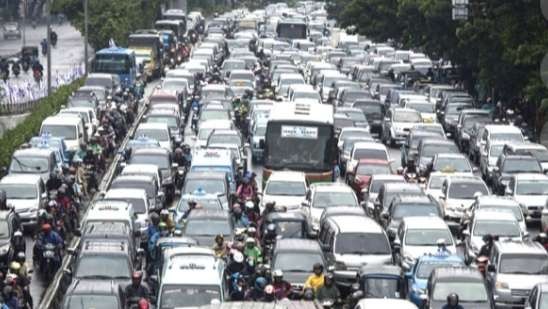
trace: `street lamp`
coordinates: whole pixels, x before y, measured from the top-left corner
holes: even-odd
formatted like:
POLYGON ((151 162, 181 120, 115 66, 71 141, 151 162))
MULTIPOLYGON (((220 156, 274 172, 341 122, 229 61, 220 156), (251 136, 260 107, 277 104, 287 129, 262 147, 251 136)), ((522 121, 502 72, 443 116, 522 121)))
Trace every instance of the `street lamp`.
POLYGON ((47 21, 47 71, 47 96, 51 95, 51 0, 48 0, 47 4, 48 8, 47 21))
POLYGON ((87 76, 89 72, 88 55, 88 0, 84 0, 84 28, 85 26, 84 33, 84 47, 85 75, 87 76))

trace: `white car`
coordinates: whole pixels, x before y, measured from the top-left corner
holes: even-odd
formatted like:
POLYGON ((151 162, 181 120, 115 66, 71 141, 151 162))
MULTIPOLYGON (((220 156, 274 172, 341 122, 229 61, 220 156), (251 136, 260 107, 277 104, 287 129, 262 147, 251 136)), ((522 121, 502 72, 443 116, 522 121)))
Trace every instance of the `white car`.
POLYGON ((277 206, 285 207, 289 210, 299 210, 304 202, 305 202, 308 189, 308 184, 304 173, 300 172, 286 171, 274 171, 270 176, 267 181, 263 191, 262 208, 264 208, 264 204, 271 201, 275 201, 277 206))
POLYGON ((167 123, 141 123, 135 132, 134 136, 135 138, 142 137, 146 137, 155 140, 159 142, 161 147, 168 150, 168 151, 172 151, 172 143, 170 131, 167 123))
POLYGON ((148 227, 148 212, 150 207, 148 197, 146 191, 143 189, 112 189, 107 191, 104 197, 105 200, 124 201, 129 203, 132 205, 135 215, 135 223, 138 223, 141 232, 144 233, 148 227))
POLYGON ((331 207, 350 206, 359 207, 359 202, 352 189, 348 185, 341 183, 318 183, 310 185, 310 191, 309 200, 302 206, 307 205, 302 209, 309 221, 309 223, 313 230, 319 231, 320 225, 319 227, 320 218, 324 210, 331 207))
POLYGON ((486 185, 480 177, 472 176, 474 177, 466 176, 448 176, 442 186, 442 193, 439 200, 443 207, 444 208, 445 216, 453 220, 460 220, 475 200, 476 196, 489 195, 489 191, 486 185))
POLYGON ((423 122, 421 115, 419 112, 413 109, 403 108, 391 108, 387 113, 383 121, 383 133, 382 140, 387 144, 392 145, 398 142, 404 142, 408 135, 410 130, 415 124, 423 122))
POLYGON ((512 176, 505 190, 505 195, 513 197, 522 207, 526 216, 526 221, 539 221, 543 210, 544 209, 548 199, 548 176, 541 174, 533 174, 517 174, 512 176))
POLYGON ((421 216, 404 218, 399 228, 399 238, 394 241, 399 242, 400 246, 399 252, 401 265, 404 270, 410 270, 415 264, 417 258, 425 254, 436 254, 443 243, 450 254, 457 254, 456 245, 447 223, 440 218, 435 216, 427 217, 422 217, 421 216))

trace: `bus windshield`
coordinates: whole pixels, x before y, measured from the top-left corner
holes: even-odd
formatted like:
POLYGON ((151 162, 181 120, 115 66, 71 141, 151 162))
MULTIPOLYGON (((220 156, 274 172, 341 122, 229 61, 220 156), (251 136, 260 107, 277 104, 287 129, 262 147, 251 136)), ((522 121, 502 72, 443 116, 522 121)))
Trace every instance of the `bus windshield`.
POLYGON ((333 127, 330 125, 304 125, 287 124, 279 122, 269 122, 267 129, 265 140, 265 167, 269 167, 273 169, 292 169, 306 171, 329 171, 331 164, 329 146, 330 141, 332 138, 333 127))
POLYGON ((128 74, 130 70, 131 63, 129 55, 123 54, 97 54, 95 61, 94 71, 99 73, 122 74, 128 74))

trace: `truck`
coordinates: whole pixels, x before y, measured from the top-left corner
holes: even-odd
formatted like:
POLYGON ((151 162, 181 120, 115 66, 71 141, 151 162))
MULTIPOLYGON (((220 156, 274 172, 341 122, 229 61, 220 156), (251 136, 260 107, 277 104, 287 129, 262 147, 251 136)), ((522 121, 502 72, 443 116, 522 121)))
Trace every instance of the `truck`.
POLYGON ((155 77, 159 77, 162 73, 163 69, 163 57, 162 50, 163 44, 158 31, 154 30, 148 30, 146 31, 142 30, 137 33, 129 35, 128 40, 128 48, 135 52, 136 62, 140 72, 146 80, 150 80, 155 77))

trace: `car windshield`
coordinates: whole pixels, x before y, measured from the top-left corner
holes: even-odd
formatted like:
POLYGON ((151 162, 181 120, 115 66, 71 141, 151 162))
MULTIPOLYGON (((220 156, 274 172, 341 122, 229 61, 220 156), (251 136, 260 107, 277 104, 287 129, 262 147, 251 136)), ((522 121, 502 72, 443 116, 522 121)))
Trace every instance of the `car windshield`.
MULTIPOLYGON (((207 120, 225 120, 230 118, 225 110, 205 109, 207 110, 203 110, 200 114, 200 119, 204 121, 207 120)), ((212 131, 210 130, 209 129, 208 134, 212 131)))
POLYGON ((306 273, 310 272, 311 265, 317 263, 324 264, 322 257, 320 252, 316 253, 298 252, 281 252, 276 254, 274 258, 274 269, 279 269, 285 272, 301 272, 306 273))
POLYGON ((95 294, 85 295, 76 294, 68 297, 63 308, 70 309, 85 309, 92 308, 113 309, 117 309, 121 307, 116 296, 112 295, 95 294))
POLYGON ((411 229, 407 230, 405 237, 405 244, 412 246, 437 246, 438 241, 442 239, 444 240, 446 245, 453 245, 452 241, 452 237, 449 229, 431 229, 426 228, 422 229, 411 229))
POLYGON ((211 144, 224 144, 241 145, 241 140, 239 136, 234 134, 212 134, 209 138, 208 143, 211 144))
POLYGON ((353 104, 353 107, 356 107, 361 109, 366 115, 375 114, 381 114, 382 112, 382 107, 380 104, 374 103, 369 103, 365 102, 361 103, 359 102, 357 102, 353 104))
POLYGON ((147 124, 148 123, 164 123, 168 125, 168 127, 173 128, 177 128, 178 126, 177 119, 175 116, 153 115, 149 115, 146 119, 147 124))
POLYGON ((517 185, 516 194, 521 195, 548 195, 548 180, 521 180, 516 183, 518 184, 517 185))
POLYGON ((225 71, 229 71, 245 69, 245 62, 243 61, 225 61, 222 67, 222 70, 225 71))
POLYGON ((45 157, 41 157, 19 156, 14 156, 11 162, 9 171, 12 173, 43 173, 49 171, 49 160, 45 157))
POLYGON ((500 268, 499 272, 506 274, 516 274, 539 275, 548 275, 548 260, 546 255, 532 254, 502 254, 500 262, 500 268))
POLYGON ((456 172, 471 172, 472 170, 470 165, 467 159, 463 158, 449 157, 443 158, 438 158, 435 163, 433 170, 439 171, 443 171, 448 170, 456 172))
POLYGON ((202 99, 209 100, 224 100, 225 98, 225 90, 213 90, 209 89, 202 92, 202 99))
POLYGON ((364 164, 359 164, 357 168, 356 175, 365 175, 384 174, 391 174, 391 170, 389 165, 387 164, 370 164, 366 163, 364 164))
POLYGON ((191 285, 167 285, 167 284, 162 287, 162 291, 160 297, 160 309, 170 309, 188 307, 198 307, 208 305, 214 300, 221 301, 221 292, 219 286, 191 285))
POLYGON ((68 125, 43 125, 40 132, 42 134, 47 133, 48 135, 65 138, 65 140, 73 140, 77 139, 77 131, 76 126, 68 125))
MULTIPOLYGON (((206 209, 222 209, 222 205, 219 199, 220 198, 200 198, 194 200, 199 204, 201 208, 206 209)), ((184 213, 187 209, 188 211, 188 202, 191 198, 192 197, 190 194, 189 196, 185 196, 179 200, 178 205, 178 212, 184 213)))
POLYGON ((388 156, 387 152, 383 149, 382 149, 361 148, 355 150, 353 158, 357 160, 364 159, 373 159, 384 160, 388 161, 388 156))
POLYGON ((517 206, 511 206, 491 205, 483 205, 485 206, 481 206, 481 209, 497 211, 501 211, 510 213, 514 215, 518 221, 522 221, 524 220, 522 211, 520 207, 521 206, 515 205, 517 206))
POLYGON ((507 141, 524 142, 523 136, 522 134, 518 132, 512 133, 504 133, 492 132, 490 136, 490 140, 493 141, 507 141))
POLYGON ((269 181, 265 190, 266 194, 271 195, 294 196, 304 196, 306 193, 306 188, 304 183, 300 181, 269 181))
POLYGON ((422 121, 420 115, 420 114, 415 111, 397 111, 394 113, 393 120, 394 122, 413 123, 420 122, 422 121))
POLYGON ((463 266, 462 262, 458 263, 460 262, 437 261, 425 261, 427 262, 420 263, 416 272, 416 276, 421 279, 427 279, 430 275, 434 269, 442 267, 456 267, 463 266))
POLYGON ((356 205, 357 207, 357 202, 355 197, 353 193, 349 191, 350 192, 316 192, 314 195, 314 199, 312 203, 312 207, 317 208, 324 208, 336 206, 352 206, 356 205))
POLYGON ((7 199, 34 199, 38 198, 38 193, 36 185, 13 184, 0 184, 0 190, 3 190, 6 194, 7 199))
POLYGON ((305 238, 305 235, 302 221, 275 221, 276 229, 276 235, 282 238, 305 238))
POLYGON ((130 164, 140 164, 155 165, 159 167, 161 169, 166 169, 170 168, 170 164, 169 157, 168 155, 160 154, 159 155, 140 153, 135 153, 131 156, 130 160, 130 164))
POLYGON ((127 179, 126 180, 114 181, 111 185, 110 189, 122 189, 126 188, 133 189, 141 189, 145 190, 149 198, 154 197, 156 196, 155 187, 154 183, 150 183, 146 181, 134 181, 127 179))
POLYGON ((367 120, 367 119, 364 113, 360 111, 346 111, 348 112, 344 112, 352 121, 357 122, 366 122, 367 120))
POLYGON ((474 226, 473 235, 482 237, 488 234, 506 237, 520 237, 521 234, 519 225, 517 221, 503 220, 477 220, 474 226))
POLYGON ((446 176, 430 176, 428 187, 430 189, 441 189, 444 181, 446 178, 446 176))
POLYGON ((384 233, 341 233, 336 237, 335 244, 335 253, 340 254, 351 254, 362 255, 369 254, 367 255, 376 254, 390 254, 391 250, 390 245, 384 233))
POLYGON ((224 193, 226 191, 225 182, 223 179, 188 179, 184 186, 183 194, 194 194, 197 192, 204 192, 208 194, 224 193))
POLYGON ((84 255, 79 258, 75 278, 86 278, 93 279, 91 278, 106 279, 130 279, 131 277, 130 272, 129 257, 122 255, 84 255))
POLYGON ((376 179, 372 180, 370 184, 369 193, 378 193, 380 190, 383 184, 390 183, 401 183, 405 182, 403 180, 391 179, 376 179))
POLYGON ((504 163, 502 171, 506 173, 541 173, 542 169, 540 165, 536 159, 506 159, 504 163))
POLYGON ((548 150, 546 149, 528 149, 526 150, 516 151, 517 154, 525 154, 523 155, 529 154, 536 158, 538 161, 543 162, 547 162, 548 160, 548 150))
POLYGON ((365 281, 365 285, 364 289, 366 298, 400 298, 400 285, 399 279, 377 278, 367 278, 365 281))
POLYGON ((448 295, 452 293, 459 295, 459 300, 462 302, 488 302, 488 297, 485 286, 483 282, 472 281, 464 282, 454 282, 438 282, 435 286, 432 298, 436 301, 444 302, 445 304, 448 295))
POLYGON ((161 129, 146 129, 140 128, 136 131, 135 136, 142 137, 142 136, 150 138, 158 141, 160 142, 167 141, 171 140, 167 130, 161 129))
POLYGON ((182 82, 178 81, 167 81, 162 84, 162 89, 169 90, 180 91, 185 88, 187 87, 187 83, 182 82))
POLYGON ((227 220, 201 219, 191 219, 186 223, 184 235, 203 236, 207 236, 209 235, 214 236, 219 234, 224 235, 230 235, 232 230, 230 225, 227 220))
POLYGON ((459 153, 459 151, 454 144, 436 143, 430 143, 426 145, 423 144, 423 146, 421 154, 422 157, 427 157, 431 158, 435 155, 439 153, 459 153))
POLYGON ((315 92, 295 92, 293 98, 294 100, 303 99, 309 99, 320 100, 320 97, 318 92, 314 91, 315 92))
POLYGON ((423 203, 424 204, 398 204, 392 212, 392 219, 401 219, 406 217, 419 216, 437 216, 442 217, 439 209, 436 205, 423 203))
POLYGON ((483 195, 489 195, 488 190, 484 184, 478 182, 474 182, 468 183, 461 182, 457 183, 452 183, 449 188, 449 192, 448 197, 452 199, 473 199, 476 193, 480 193, 483 195))
POLYGON ((421 103, 411 102, 406 104, 406 107, 409 108, 413 109, 421 113, 434 113, 435 111, 435 105, 430 103, 421 103))
POLYGON ((146 214, 147 211, 145 201, 143 198, 110 198, 109 196, 108 200, 123 201, 127 202, 131 204, 135 213, 140 214, 146 214))

